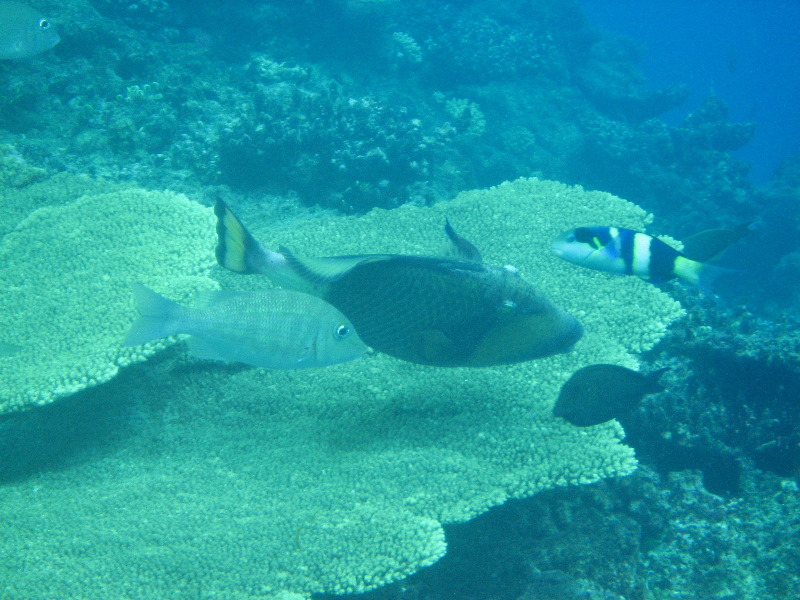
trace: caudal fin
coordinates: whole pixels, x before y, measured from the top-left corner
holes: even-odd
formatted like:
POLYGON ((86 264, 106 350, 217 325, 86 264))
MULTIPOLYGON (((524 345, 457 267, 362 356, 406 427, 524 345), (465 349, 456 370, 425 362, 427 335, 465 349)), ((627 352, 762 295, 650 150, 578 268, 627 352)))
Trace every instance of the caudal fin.
POLYGON ((136 304, 141 316, 131 327, 123 343, 124 346, 135 346, 178 333, 180 316, 182 308, 178 304, 138 283, 131 284, 136 304))
POLYGON ((722 267, 689 259, 682 256, 677 259, 675 263, 675 274, 680 278, 693 284, 698 286, 703 293, 708 294, 712 293, 711 288, 718 277, 725 274, 736 273, 737 270, 722 267))
POLYGON ((216 249, 216 257, 220 265, 232 271, 245 274, 259 273, 263 270, 258 266, 263 262, 266 251, 261 245, 247 230, 229 208, 221 199, 217 199, 214 210, 217 217, 217 227, 218 243, 216 249))
MULTIPOLYGON (((247 230, 222 200, 218 199, 215 205, 215 212, 217 219, 218 244, 216 250, 216 257, 220 265, 234 272, 245 274, 260 274, 268 277, 279 286, 311 293, 315 293, 314 281, 309 281, 302 269, 298 269, 298 261, 289 259, 285 254, 267 249, 258 242, 247 230)), ((334 261, 337 259, 315 259, 319 261, 334 261)))

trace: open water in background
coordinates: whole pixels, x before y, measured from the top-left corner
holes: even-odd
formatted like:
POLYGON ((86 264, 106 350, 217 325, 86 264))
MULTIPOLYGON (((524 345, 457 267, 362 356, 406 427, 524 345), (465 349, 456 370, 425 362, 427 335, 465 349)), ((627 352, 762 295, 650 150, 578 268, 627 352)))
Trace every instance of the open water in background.
POLYGON ((751 174, 754 184, 766 183, 778 165, 786 156, 800 151, 800 78, 797 73, 800 62, 800 4, 797 0, 693 0, 620 2, 616 0, 581 0, 590 21, 595 28, 629 37, 646 47, 641 66, 649 84, 656 88, 679 84, 688 85, 691 94, 687 102, 659 118, 674 124, 697 108, 708 95, 716 94, 728 105, 731 121, 757 122, 756 136, 735 155, 753 165, 751 174))

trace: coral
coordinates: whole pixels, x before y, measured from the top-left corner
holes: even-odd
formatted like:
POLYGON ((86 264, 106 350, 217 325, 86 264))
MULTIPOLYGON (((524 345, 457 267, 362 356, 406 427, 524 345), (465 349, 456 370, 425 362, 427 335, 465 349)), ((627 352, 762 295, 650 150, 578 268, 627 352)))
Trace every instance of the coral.
POLYGON ((752 186, 748 180, 748 165, 731 157, 730 151, 743 145, 754 132, 753 124, 727 123, 727 111, 719 99, 711 97, 694 113, 687 116, 682 123, 674 127, 653 119, 635 124, 595 115, 585 120, 585 145, 572 177, 589 185, 623 195, 647 207, 657 207, 662 218, 669 219, 671 230, 681 235, 697 233, 698 222, 719 226, 730 226, 732 221, 750 219, 761 210, 755 204, 752 186))
MULTIPOLYGON (((651 346, 683 311, 656 287, 634 278, 617 278, 577 268, 550 256, 549 239, 576 223, 606 221, 642 229, 650 218, 644 211, 611 195, 530 179, 461 194, 457 199, 428 208, 405 206, 390 211, 375 210, 362 217, 317 216, 303 221, 253 224, 253 232, 269 246, 280 242, 305 255, 380 252, 435 253, 442 245, 445 214, 460 233, 479 246, 487 262, 512 264, 549 297, 581 318, 588 332, 572 353, 522 364, 482 369, 424 367, 377 355, 307 374, 187 363, 174 346, 144 365, 134 365, 104 386, 84 391, 74 410, 96 422, 116 408, 128 412, 108 422, 125 443, 87 450, 94 458, 4 486, 0 574, 10 593, 31 598, 87 596, 86 573, 91 573, 91 592, 99 597, 271 597, 281 593, 358 592, 402 578, 437 560, 445 551, 442 524, 465 521, 510 498, 629 473, 636 465, 631 450, 620 443, 623 432, 615 422, 581 430, 553 417, 550 411, 560 386, 576 368, 591 362, 616 362, 636 367, 635 353, 651 346), (72 567, 55 578, 51 572, 66 560, 72 567), (49 535, 30 538, 32 527, 49 535)), ((225 275, 242 288, 266 284, 264 278, 225 275)))
MULTIPOLYGON (((3 340, 23 347, 13 356, 0 358, 0 414, 46 403, 111 379, 122 365, 143 360, 165 343, 157 342, 142 350, 119 347, 122 339, 135 314, 129 284, 135 280, 175 291, 184 296, 192 290, 213 288, 216 284, 205 276, 213 263, 213 216, 210 210, 173 193, 129 189, 106 194, 84 196, 67 205, 38 208, 0 242, 0 324, 3 340)), ((77 182, 60 189, 60 177, 48 182, 51 196, 71 195, 77 182)), ((86 181, 77 178, 78 187, 86 181)))
POLYGON ((408 34, 404 32, 394 32, 391 37, 395 49, 394 58, 399 62, 406 62, 410 64, 418 64, 422 62, 423 58, 423 53, 421 48, 417 42, 408 34))
POLYGON ((276 81, 273 73, 263 76, 265 60, 256 58, 247 69, 262 79, 246 86, 250 89, 249 99, 218 134, 219 169, 222 181, 238 189, 261 189, 283 193, 294 190, 305 203, 331 206, 349 212, 362 212, 376 206, 388 208, 407 201, 417 193, 429 201, 431 194, 424 191, 446 160, 449 143, 461 132, 445 124, 437 127, 405 106, 393 104, 373 95, 350 95, 332 82, 311 72, 301 82, 293 72, 276 81))
POLYGON ((43 178, 47 175, 45 170, 28 164, 20 154, 16 151, 14 147, 6 144, 0 145, 0 189, 5 188, 20 188, 43 178))
POLYGON ((705 488, 715 494, 740 494, 743 465, 751 463, 764 470, 788 477, 800 475, 800 413, 797 409, 797 391, 800 387, 800 337, 797 317, 787 316, 782 320, 771 321, 740 308, 729 308, 708 298, 701 300, 677 289, 676 294, 683 294, 688 317, 674 328, 647 357, 654 367, 668 367, 661 380, 667 392, 647 400, 624 423, 629 442, 639 449, 639 456, 663 472, 693 469, 703 471, 705 488))
POLYGON ((457 98, 447 98, 442 92, 438 92, 433 95, 434 100, 439 103, 443 104, 445 112, 452 120, 451 125, 454 129, 460 133, 464 133, 468 137, 479 137, 486 131, 486 120, 478 105, 474 102, 465 99, 457 98))
POLYGON ((0 213, 0 236, 14 229, 18 223, 37 208, 66 204, 84 195, 92 195, 117 191, 132 187, 132 184, 121 184, 85 176, 78 176, 62 172, 49 177, 45 169, 31 166, 10 146, 0 146, 0 167, 2 171, 0 178, 0 204, 4 208, 0 213))
POLYGON ((146 186, 195 193, 200 186, 226 184, 257 201, 265 193, 296 193, 305 203, 356 212, 410 202, 429 203, 453 196, 459 191, 532 174, 609 191, 660 213, 675 234, 686 235, 700 218, 710 225, 725 225, 754 216, 746 165, 731 158, 729 151, 747 140, 751 126, 727 123, 724 108, 714 99, 679 127, 670 127, 653 118, 682 100, 681 87, 651 92, 637 67, 638 53, 591 30, 576 2, 519 0, 434 3, 419 0, 360 2, 378 10, 347 11, 344 2, 290 2, 200 3, 184 0, 137 2, 76 0, 59 7, 66 41, 34 70, 6 64, 7 76, 0 85, 0 122, 26 159, 47 168, 136 181, 146 186), (436 91, 455 101, 444 105, 434 98, 436 91))
POLYGON ((569 55, 577 50, 574 34, 581 31, 583 24, 576 7, 564 2, 511 2, 499 3, 479 0, 459 9, 448 6, 411 5, 405 18, 412 24, 422 19, 434 20, 420 27, 419 37, 413 24, 410 32, 417 39, 424 40, 423 49, 430 58, 431 76, 448 84, 471 84, 527 78, 543 75, 561 79, 568 71, 569 55), (574 32, 564 21, 574 21, 574 32))
POLYGON ((649 552, 644 564, 649 589, 653 600, 700 597, 710 599, 743 600, 754 598, 794 598, 800 593, 800 490, 796 482, 754 472, 749 474, 744 497, 731 500, 710 494, 704 490, 698 473, 689 471, 670 475, 661 494, 661 506, 669 506, 670 519, 656 546, 649 552))

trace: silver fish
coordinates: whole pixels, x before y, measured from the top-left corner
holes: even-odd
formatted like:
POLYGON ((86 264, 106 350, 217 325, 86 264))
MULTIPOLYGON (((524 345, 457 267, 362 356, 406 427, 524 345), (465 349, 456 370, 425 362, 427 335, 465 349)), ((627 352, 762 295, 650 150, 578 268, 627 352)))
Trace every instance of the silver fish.
POLYGON ((50 49, 60 42, 60 38, 49 20, 45 18, 36 10, 26 4, 13 0, 0 0, 0 59, 20 59, 30 57, 50 49))
POLYGON ((128 347, 180 333, 190 334, 189 345, 191 353, 198 358, 236 362, 275 369, 294 369, 326 366, 358 358, 367 350, 350 323, 337 309, 319 298, 300 292, 285 290, 237 291, 207 292, 202 299, 204 306, 197 308, 183 307, 140 284, 133 284, 133 292, 141 318, 133 324, 124 342, 128 347))

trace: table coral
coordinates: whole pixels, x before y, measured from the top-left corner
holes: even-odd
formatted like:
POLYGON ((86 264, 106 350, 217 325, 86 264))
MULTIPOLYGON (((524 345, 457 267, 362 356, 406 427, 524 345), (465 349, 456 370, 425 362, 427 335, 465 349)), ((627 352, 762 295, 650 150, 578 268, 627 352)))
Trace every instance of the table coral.
MULTIPOLYGON (((33 599, 64 597, 254 598, 305 597, 318 592, 356 593, 402 578, 437 560, 446 550, 442 525, 467 520, 511 498, 528 496, 541 490, 626 474, 636 468, 632 450, 620 443, 623 433, 617 422, 580 429, 550 415, 560 385, 579 367, 592 362, 613 362, 636 367, 635 353, 650 347, 683 311, 670 297, 643 281, 578 269, 549 255, 549 242, 558 232, 580 224, 608 223, 641 229, 650 218, 644 211, 614 196, 531 179, 462 194, 453 201, 428 208, 405 206, 391 211, 375 210, 360 218, 326 215, 290 224, 253 224, 253 231, 268 245, 282 241, 304 256, 355 252, 435 252, 444 244, 443 217, 480 248, 488 263, 511 263, 555 302, 579 316, 588 331, 573 352, 523 364, 481 369, 425 367, 378 355, 308 373, 233 369, 176 359, 174 347, 166 358, 126 369, 114 381, 83 394, 87 405, 130 411, 124 442, 70 468, 60 469, 0 488, 5 517, 0 521, 0 575, 10 594, 33 599)), ((263 277, 228 277, 244 287, 263 284, 263 277)))
POLYGON ((166 342, 155 343, 143 349, 120 348, 121 341, 135 314, 129 283, 139 281, 186 296, 187 292, 217 287, 206 275, 213 264, 213 216, 211 211, 177 194, 130 189, 107 194, 85 196, 67 205, 38 208, 1 240, 0 247, 0 327, 2 341, 23 347, 18 353, 0 359, 0 414, 48 402, 111 379, 122 365, 143 360, 166 342))

